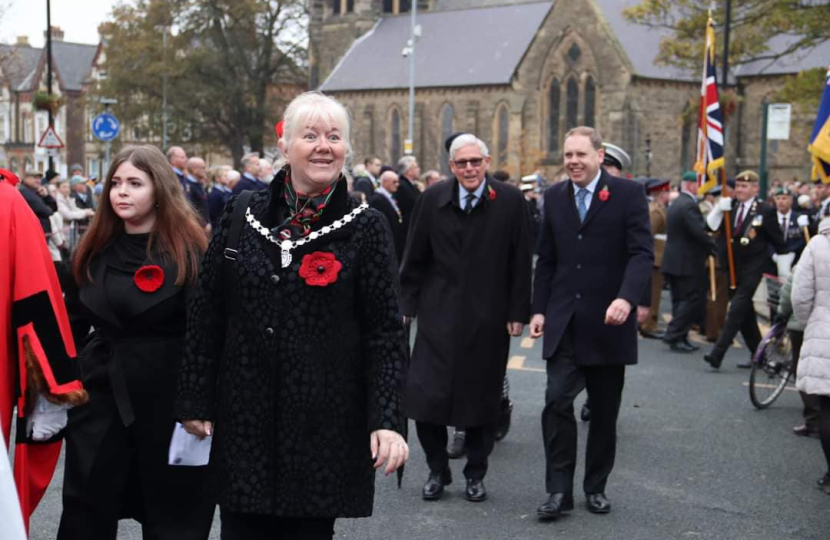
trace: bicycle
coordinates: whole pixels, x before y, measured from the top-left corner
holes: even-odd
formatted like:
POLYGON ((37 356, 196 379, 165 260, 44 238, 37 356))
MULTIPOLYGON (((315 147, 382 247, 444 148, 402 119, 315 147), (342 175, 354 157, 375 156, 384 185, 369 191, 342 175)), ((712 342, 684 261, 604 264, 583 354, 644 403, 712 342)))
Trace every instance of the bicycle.
MULTIPOLYGON (((792 347, 787 330, 787 321, 777 321, 763 338, 752 358, 749 385, 749 393, 752 404, 758 409, 768 408, 781 394, 789 382, 795 378, 792 356, 792 347)), ((778 277, 765 274, 767 289, 768 302, 773 313, 777 311, 780 290, 782 283, 778 277)))

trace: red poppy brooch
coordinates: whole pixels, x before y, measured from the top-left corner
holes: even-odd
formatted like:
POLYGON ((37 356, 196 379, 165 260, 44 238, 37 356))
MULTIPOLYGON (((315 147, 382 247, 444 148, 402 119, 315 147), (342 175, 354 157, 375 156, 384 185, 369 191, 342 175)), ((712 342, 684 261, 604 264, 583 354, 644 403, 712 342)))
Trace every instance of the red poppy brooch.
POLYGON ((497 195, 495 191, 496 190, 493 190, 491 186, 487 185, 488 193, 488 197, 490 201, 491 201, 495 200, 497 195))
POLYGON ((604 202, 608 200, 610 197, 610 192, 607 186, 606 186, 599 192, 598 197, 599 199, 604 202))
POLYGON ((319 286, 324 287, 336 281, 340 270, 342 269, 342 263, 336 259, 333 253, 316 252, 303 256, 299 274, 303 278, 309 286, 319 286))
POLYGON ((142 292, 152 293, 159 289, 164 284, 164 273, 161 267, 154 265, 147 265, 139 268, 134 275, 134 283, 142 292))

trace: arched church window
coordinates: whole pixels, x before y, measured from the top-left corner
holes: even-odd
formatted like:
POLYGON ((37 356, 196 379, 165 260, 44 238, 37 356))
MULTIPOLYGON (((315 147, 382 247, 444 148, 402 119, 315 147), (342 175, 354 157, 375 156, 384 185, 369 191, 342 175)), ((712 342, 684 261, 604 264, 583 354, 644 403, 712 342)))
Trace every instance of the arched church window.
POLYGON ((501 105, 498 110, 497 115, 496 131, 497 137, 496 136, 497 142, 496 146, 497 150, 497 167, 503 167, 507 163, 509 139, 509 112, 506 105, 501 105))
POLYGON ((390 162, 396 162, 402 155, 401 146, 400 115, 397 109, 394 109, 392 113, 391 142, 391 151, 390 162))
POLYGON ((441 117, 442 127, 442 136, 440 141, 441 149, 441 162, 440 164, 442 173, 449 174, 450 172, 448 160, 449 160, 449 154, 443 142, 453 133, 453 125, 454 109, 451 104, 447 103, 442 109, 441 117))
POLYGON ((549 100, 548 119, 548 152, 555 153, 559 150, 559 145, 558 141, 559 133, 560 103, 560 85, 558 79, 554 78, 551 83, 548 96, 549 100))
POLYGON ((566 96, 566 129, 570 130, 578 125, 578 95, 579 91, 576 79, 570 78, 567 83, 566 96))
POLYGON ((584 120, 584 125, 592 127, 595 127, 595 100, 596 90, 594 81, 592 77, 588 77, 586 81, 585 88, 584 120))

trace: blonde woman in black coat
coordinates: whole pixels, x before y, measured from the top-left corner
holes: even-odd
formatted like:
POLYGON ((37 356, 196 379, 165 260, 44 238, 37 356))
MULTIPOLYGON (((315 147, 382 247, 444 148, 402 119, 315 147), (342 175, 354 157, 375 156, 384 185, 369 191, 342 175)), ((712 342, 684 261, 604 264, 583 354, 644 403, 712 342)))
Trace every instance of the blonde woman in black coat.
POLYGON ((380 213, 350 200, 342 171, 351 154, 348 113, 336 100, 311 91, 296 98, 286 110, 280 147, 285 162, 268 189, 252 194, 246 210, 238 197, 230 200, 209 247, 188 316, 187 352, 180 377, 176 413, 188 431, 201 437, 215 433, 209 461, 221 510, 222 539, 313 539, 332 539, 335 517, 368 517, 372 512, 375 469, 390 474, 407 460, 408 448, 402 435, 406 426, 399 395, 408 357, 399 307, 396 257, 388 226, 380 213), (232 221, 244 215, 246 220, 232 252, 226 249, 232 221))

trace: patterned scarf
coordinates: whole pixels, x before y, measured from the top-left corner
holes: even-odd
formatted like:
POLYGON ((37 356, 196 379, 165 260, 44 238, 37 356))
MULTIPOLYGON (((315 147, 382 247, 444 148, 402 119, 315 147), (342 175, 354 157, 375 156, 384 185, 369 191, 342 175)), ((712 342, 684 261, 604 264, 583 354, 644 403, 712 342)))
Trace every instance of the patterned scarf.
POLYGON ((272 234, 277 238, 290 240, 304 237, 310 233, 312 227, 322 216, 324 210, 327 206, 336 188, 337 182, 329 186, 318 195, 312 197, 304 193, 295 190, 291 183, 290 173, 285 176, 284 198, 289 210, 289 217, 281 224, 271 230, 272 234))

